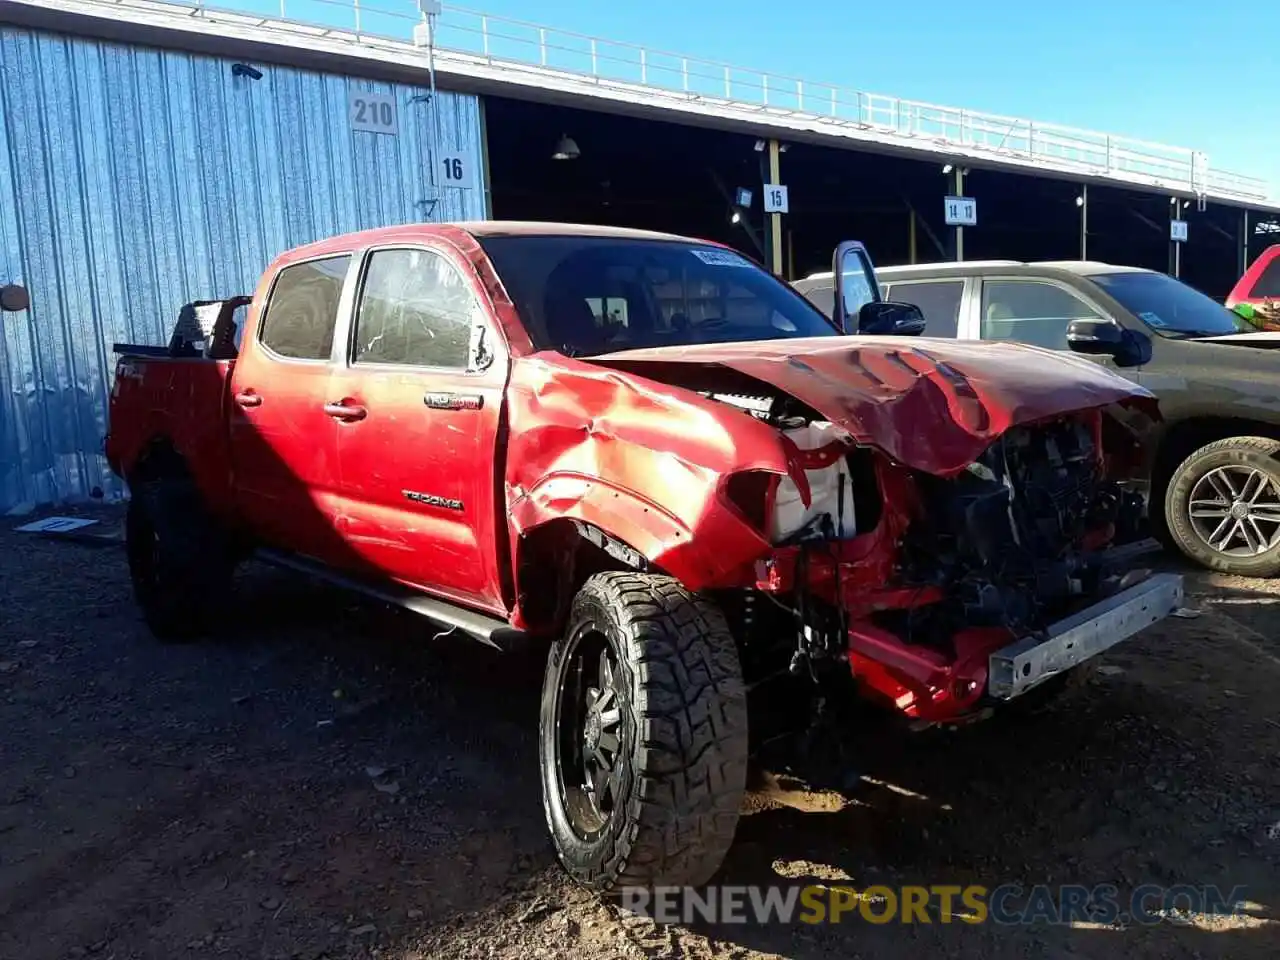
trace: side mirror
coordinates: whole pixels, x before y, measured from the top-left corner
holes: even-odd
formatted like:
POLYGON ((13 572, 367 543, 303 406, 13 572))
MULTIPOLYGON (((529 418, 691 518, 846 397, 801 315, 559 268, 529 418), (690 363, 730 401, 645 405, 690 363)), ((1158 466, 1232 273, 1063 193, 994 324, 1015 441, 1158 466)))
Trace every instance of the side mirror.
POLYGON ((17 312, 28 309, 30 303, 27 290, 22 285, 4 285, 0 290, 0 310, 7 312, 17 312))
POLYGON ((855 241, 845 241, 838 245, 833 256, 834 300, 832 318, 840 332, 848 333, 853 331, 855 319, 860 318, 860 312, 864 304, 881 301, 881 294, 869 254, 862 243, 855 241))
POLYGON ((921 310, 914 304, 891 301, 873 301, 863 305, 858 311, 858 332, 862 334, 911 336, 920 335, 926 329, 926 320, 921 310))
POLYGON ((1092 318, 1072 320, 1068 325, 1066 336, 1068 347, 1074 352, 1090 355, 1109 355, 1114 356, 1125 347, 1124 330, 1117 324, 1105 319, 1092 318))

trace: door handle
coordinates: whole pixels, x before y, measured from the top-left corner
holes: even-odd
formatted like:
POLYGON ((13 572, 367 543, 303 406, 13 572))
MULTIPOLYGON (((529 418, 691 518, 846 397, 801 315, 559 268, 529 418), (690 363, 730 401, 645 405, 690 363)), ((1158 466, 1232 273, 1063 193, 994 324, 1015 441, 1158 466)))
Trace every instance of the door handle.
POLYGON ((362 420, 367 416, 367 408, 360 405, 345 404, 340 402, 325 403, 323 409, 327 416, 346 422, 352 422, 362 420))
POLYGON ((235 394, 234 398, 236 403, 242 407, 256 407, 262 405, 262 397, 255 393, 248 391, 244 391, 235 394))

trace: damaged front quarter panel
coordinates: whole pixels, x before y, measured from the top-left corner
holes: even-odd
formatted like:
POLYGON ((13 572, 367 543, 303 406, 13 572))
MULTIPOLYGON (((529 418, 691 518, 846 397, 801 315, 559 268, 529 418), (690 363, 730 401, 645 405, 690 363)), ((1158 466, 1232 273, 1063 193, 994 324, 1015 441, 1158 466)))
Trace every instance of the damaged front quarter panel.
POLYGON ((676 577, 693 590, 751 577, 754 561, 770 549, 769 541, 737 512, 723 495, 725 479, 739 470, 785 475, 789 465, 780 433, 743 412, 686 390, 552 353, 540 353, 514 361, 508 391, 508 451, 505 487, 513 544, 552 520, 569 519, 592 525, 643 556, 648 563, 676 577))

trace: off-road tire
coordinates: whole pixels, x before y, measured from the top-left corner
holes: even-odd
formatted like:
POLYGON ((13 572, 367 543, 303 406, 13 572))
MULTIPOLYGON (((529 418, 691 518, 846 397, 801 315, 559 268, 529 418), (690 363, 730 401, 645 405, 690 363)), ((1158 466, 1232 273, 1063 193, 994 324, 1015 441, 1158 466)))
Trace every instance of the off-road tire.
POLYGON ((126 519, 126 551, 134 596, 154 637, 166 641, 189 641, 207 632, 229 588, 234 565, 232 551, 217 522, 209 515, 194 484, 186 478, 161 477, 140 481, 132 487, 126 519))
POLYGON ((712 602, 685 589, 677 580, 666 576, 607 571, 590 578, 574 599, 566 632, 551 645, 544 678, 539 731, 544 813, 559 859, 574 880, 605 896, 627 886, 698 885, 706 883, 719 868, 733 840, 746 783, 748 751, 747 699, 737 649, 722 613, 712 602), (621 800, 595 836, 585 838, 576 831, 566 811, 566 789, 558 760, 557 706, 575 637, 586 631, 604 636, 621 670, 621 800))
POLYGON ((1191 453, 1172 473, 1166 492, 1164 508, 1165 522, 1171 539, 1184 555, 1204 567, 1231 575, 1254 577, 1271 577, 1280 573, 1280 544, 1256 556, 1247 557, 1227 555, 1209 546, 1193 528, 1189 515, 1189 505, 1192 492, 1198 481, 1215 468, 1234 465, 1256 469, 1270 476, 1273 484, 1280 490, 1280 441, 1262 437, 1243 436, 1227 438, 1210 443, 1191 453))

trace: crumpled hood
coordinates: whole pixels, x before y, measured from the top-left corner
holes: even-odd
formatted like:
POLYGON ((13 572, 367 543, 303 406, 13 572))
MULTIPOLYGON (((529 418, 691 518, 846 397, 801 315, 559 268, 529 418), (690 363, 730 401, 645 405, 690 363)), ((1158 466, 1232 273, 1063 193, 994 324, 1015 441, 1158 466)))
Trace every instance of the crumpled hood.
POLYGON ((956 473, 974 461, 991 442, 1011 427, 1079 410, 1137 402, 1149 415, 1158 416, 1153 394, 1096 363, 1073 355, 1015 344, 908 337, 843 336, 629 350, 593 357, 587 361, 662 381, 664 367, 691 365, 728 368, 781 390, 848 431, 858 443, 875 446, 908 467, 943 476, 956 473))

